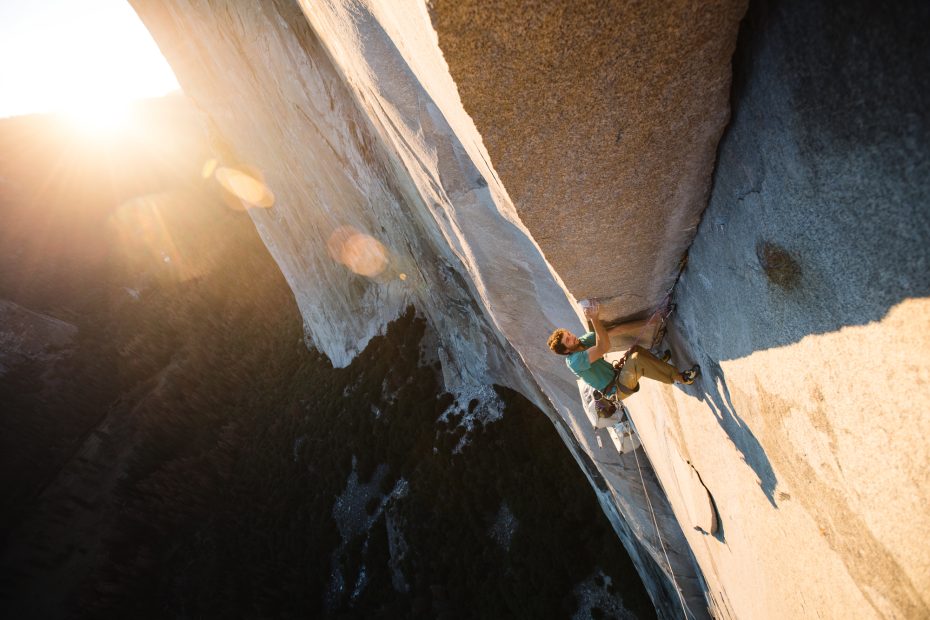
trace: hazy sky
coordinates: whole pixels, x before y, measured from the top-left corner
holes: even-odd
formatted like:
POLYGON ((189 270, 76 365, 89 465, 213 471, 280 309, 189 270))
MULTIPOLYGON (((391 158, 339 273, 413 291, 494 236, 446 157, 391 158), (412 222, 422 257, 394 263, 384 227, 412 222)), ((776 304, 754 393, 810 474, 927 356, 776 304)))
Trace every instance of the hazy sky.
POLYGON ((0 0, 0 117, 36 112, 65 111, 97 105, 112 106, 132 99, 162 95, 179 88, 173 74, 148 32, 126 0, 0 0))

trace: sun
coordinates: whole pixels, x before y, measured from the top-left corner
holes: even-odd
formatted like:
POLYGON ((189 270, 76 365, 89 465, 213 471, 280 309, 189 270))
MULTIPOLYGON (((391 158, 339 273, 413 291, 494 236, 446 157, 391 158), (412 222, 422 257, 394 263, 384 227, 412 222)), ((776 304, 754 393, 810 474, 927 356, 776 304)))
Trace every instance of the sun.
POLYGON ((120 129, 127 120, 128 102, 162 96, 180 89, 174 74, 149 33, 128 2, 109 0, 43 0, 38 2, 5 2, 0 13, 0 75, 3 79, 3 94, 0 98, 0 117, 49 112, 63 114, 86 132, 110 132, 120 129))
POLYGON ((98 135, 118 133, 127 128, 130 115, 128 102, 116 100, 104 100, 98 101, 86 100, 69 104, 67 108, 61 110, 60 113, 77 129, 85 133, 98 135))

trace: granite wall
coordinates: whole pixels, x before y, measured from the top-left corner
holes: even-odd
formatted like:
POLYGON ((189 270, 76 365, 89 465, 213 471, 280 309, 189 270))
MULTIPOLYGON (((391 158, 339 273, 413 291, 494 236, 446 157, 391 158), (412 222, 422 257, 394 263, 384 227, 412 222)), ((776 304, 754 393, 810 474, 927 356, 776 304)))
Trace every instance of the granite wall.
POLYGON ((746 0, 652 2, 540 1, 524 3, 501 0, 437 0, 431 3, 431 17, 466 111, 473 117, 495 166, 521 218, 568 289, 577 298, 600 297, 610 319, 647 313, 661 303, 674 283, 707 200, 718 141, 729 117, 730 62, 746 0))

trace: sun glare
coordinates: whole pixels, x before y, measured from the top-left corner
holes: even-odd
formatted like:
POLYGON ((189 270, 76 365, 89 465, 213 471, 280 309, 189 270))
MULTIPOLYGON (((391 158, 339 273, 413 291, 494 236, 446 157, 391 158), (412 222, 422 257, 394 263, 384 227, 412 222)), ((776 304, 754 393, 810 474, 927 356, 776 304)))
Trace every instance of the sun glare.
POLYGON ((117 101, 86 101, 72 105, 61 113, 78 129, 86 133, 97 134, 109 134, 121 131, 127 127, 130 115, 128 103, 117 101))
POLYGON ((85 131, 111 131, 121 128, 126 121, 128 103, 138 99, 162 96, 179 88, 173 73, 141 21, 128 3, 109 0, 84 0, 77 2, 62 0, 38 0, 34 2, 4 3, 0 15, 0 71, 5 86, 0 101, 0 117, 21 114, 53 112, 63 113, 85 131))

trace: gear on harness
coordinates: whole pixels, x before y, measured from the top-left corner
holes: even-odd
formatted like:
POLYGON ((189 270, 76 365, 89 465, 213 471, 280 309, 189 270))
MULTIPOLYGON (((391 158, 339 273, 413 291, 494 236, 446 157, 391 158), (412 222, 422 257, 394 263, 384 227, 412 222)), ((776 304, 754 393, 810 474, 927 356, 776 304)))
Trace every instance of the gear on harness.
POLYGON ((638 392, 640 388, 639 383, 632 389, 628 387, 619 381, 621 371, 626 360, 626 355, 620 360, 613 362, 614 373, 612 378, 603 391, 595 390, 593 392, 595 407, 598 417, 603 418, 609 418, 617 411, 618 407, 623 407, 620 396, 621 393, 625 397, 638 392))

